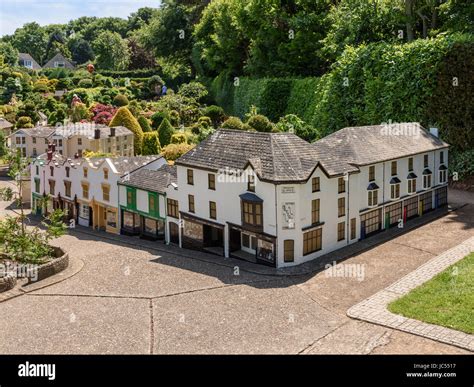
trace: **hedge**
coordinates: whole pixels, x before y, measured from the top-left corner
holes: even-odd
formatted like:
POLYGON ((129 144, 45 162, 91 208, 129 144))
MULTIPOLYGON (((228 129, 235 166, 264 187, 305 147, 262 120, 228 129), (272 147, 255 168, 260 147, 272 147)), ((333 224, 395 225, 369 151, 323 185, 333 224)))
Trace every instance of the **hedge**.
POLYGON ((440 136, 455 148, 464 149, 474 149, 474 113, 473 109, 474 91, 473 53, 474 39, 472 35, 456 34, 429 39, 420 39, 404 44, 375 43, 354 48, 348 47, 329 72, 320 78, 264 78, 260 79, 241 77, 237 85, 223 73, 210 84, 211 95, 227 114, 244 118, 251 105, 258 106, 258 112, 267 116, 273 121, 286 114, 296 114, 322 134, 326 135, 347 126, 378 124, 385 122, 401 122, 420 121, 425 127, 436 126, 440 128, 440 136), (458 81, 458 86, 453 86, 454 76, 458 81))

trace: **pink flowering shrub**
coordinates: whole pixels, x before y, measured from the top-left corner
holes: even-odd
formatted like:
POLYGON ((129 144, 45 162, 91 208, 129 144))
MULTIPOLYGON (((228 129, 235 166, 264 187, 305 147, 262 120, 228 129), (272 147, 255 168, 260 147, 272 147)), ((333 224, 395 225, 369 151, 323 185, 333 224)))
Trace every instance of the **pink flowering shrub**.
POLYGON ((117 109, 116 107, 109 105, 107 105, 98 103, 94 105, 90 109, 93 116, 92 119, 96 124, 101 124, 108 125, 111 120, 115 114, 117 109))

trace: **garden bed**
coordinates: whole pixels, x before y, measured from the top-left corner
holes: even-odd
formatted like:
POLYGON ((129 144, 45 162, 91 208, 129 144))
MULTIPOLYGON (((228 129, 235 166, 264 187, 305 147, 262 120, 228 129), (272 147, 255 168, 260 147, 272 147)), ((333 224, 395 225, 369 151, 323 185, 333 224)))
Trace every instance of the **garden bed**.
POLYGON ((66 269, 69 264, 69 255, 59 248, 53 246, 54 257, 48 258, 41 264, 26 264, 20 263, 10 260, 4 255, 0 255, 0 292, 8 291, 14 287, 17 282, 17 278, 26 278, 29 284, 37 282, 56 274, 66 269))

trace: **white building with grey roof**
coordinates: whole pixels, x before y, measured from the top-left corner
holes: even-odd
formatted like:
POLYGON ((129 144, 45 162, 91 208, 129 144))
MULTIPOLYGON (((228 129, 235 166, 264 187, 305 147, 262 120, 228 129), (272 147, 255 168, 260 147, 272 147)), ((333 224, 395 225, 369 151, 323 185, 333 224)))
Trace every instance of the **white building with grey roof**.
POLYGON ((29 129, 20 129, 11 134, 8 138, 8 143, 11 148, 20 150, 21 154, 25 157, 36 157, 46 152, 48 148, 48 143, 54 143, 57 152, 67 158, 72 158, 76 156, 82 157, 84 151, 90 151, 96 153, 108 154, 116 156, 124 156, 129 157, 134 155, 134 137, 132 132, 125 127, 119 126, 111 128, 105 125, 99 125, 92 123, 70 123, 70 124, 53 127, 51 126, 39 126, 29 129))
POLYGON ((411 219, 447 204, 447 188, 448 144, 415 123, 344 128, 310 145, 292 133, 264 133, 233 130, 219 130, 177 160, 177 202, 172 216, 168 210, 167 223, 171 229, 170 221, 182 225, 178 230, 178 242, 181 247, 202 250, 228 257, 234 257, 277 267, 297 265, 361 240, 391 227, 401 227, 411 219))

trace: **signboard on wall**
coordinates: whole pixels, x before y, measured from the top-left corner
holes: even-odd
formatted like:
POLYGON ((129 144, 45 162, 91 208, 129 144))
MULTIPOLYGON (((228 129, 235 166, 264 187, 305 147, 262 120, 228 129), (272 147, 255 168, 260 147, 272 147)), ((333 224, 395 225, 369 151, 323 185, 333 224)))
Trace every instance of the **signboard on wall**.
POLYGON ((282 227, 286 229, 294 229, 295 227, 295 203, 293 202, 287 202, 282 204, 282 216, 283 222, 282 227))

